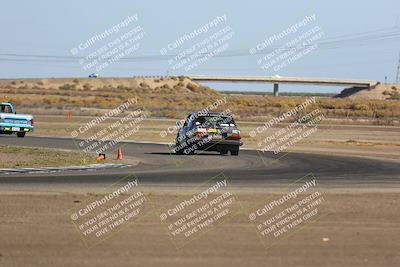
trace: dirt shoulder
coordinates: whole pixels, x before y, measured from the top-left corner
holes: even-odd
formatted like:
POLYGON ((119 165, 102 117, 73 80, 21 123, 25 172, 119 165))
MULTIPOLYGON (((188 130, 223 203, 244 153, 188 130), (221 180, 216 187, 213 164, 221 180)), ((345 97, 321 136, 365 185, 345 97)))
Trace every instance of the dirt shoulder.
MULTIPOLYGON (((400 266, 400 249, 398 241, 400 234, 399 206, 400 192, 386 193, 379 192, 361 193, 326 193, 329 200, 329 212, 316 222, 309 224, 269 249, 263 246, 255 231, 255 226, 242 214, 216 227, 179 250, 175 249, 165 228, 161 223, 156 213, 150 212, 140 221, 130 224, 102 243, 90 249, 86 248, 70 219, 69 209, 80 204, 88 196, 72 194, 51 194, 35 195, 14 193, 1 196, 0 216, 0 234, 2 238, 0 245, 0 265, 5 266, 172 266, 329 266, 400 266)), ((239 193, 237 196, 244 205, 267 200, 271 195, 264 193, 239 193)), ((155 205, 160 205, 176 195, 154 194, 147 195, 152 198, 155 205)))

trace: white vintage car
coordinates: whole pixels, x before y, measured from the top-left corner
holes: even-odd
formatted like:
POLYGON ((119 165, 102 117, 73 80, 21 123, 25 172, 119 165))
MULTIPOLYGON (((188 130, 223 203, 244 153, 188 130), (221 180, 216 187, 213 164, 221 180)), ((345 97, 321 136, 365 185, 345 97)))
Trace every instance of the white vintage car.
POLYGON ((0 104, 0 134, 12 134, 16 133, 18 137, 24 137, 27 132, 31 132, 34 128, 34 119, 32 115, 16 114, 13 105, 9 103, 4 102, 0 104))

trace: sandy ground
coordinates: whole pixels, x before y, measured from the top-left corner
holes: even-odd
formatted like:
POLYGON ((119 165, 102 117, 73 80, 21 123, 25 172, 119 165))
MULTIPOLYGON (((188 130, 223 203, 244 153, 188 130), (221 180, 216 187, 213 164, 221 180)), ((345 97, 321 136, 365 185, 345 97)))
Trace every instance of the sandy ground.
MULTIPOLYGON (((398 241, 400 236, 399 202, 400 198, 399 191, 391 190, 387 192, 369 190, 356 193, 327 191, 324 196, 330 200, 320 219, 301 228, 286 239, 281 240, 270 248, 266 247, 256 233, 255 228, 243 213, 235 216, 179 249, 175 248, 166 231, 166 227, 160 221, 156 213, 148 212, 137 222, 129 224, 120 231, 100 244, 89 249, 84 245, 77 230, 72 224, 68 210, 78 205, 88 196, 79 194, 65 193, 56 194, 52 193, 35 194, 18 192, 3 194, 0 199, 0 224, 0 266, 7 266, 400 266, 400 246, 398 241)), ((269 192, 264 193, 238 192, 237 197, 244 206, 264 201, 271 196, 269 192)), ((149 196, 157 207, 177 196, 152 192, 149 196)))

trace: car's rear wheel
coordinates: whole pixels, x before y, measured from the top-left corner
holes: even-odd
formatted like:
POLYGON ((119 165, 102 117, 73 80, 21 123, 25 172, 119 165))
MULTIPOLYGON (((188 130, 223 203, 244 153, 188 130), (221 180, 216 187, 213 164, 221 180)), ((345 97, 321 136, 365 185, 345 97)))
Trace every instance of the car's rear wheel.
POLYGON ((238 156, 239 154, 239 146, 236 146, 230 149, 230 154, 233 156, 238 156))
POLYGON ((17 132, 17 137, 23 138, 24 136, 25 138, 25 132, 17 132))

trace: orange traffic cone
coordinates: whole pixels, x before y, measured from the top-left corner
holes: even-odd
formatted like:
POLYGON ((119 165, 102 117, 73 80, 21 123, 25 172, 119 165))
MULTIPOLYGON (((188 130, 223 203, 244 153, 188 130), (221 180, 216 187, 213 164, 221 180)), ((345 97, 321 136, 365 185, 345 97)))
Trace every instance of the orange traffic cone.
POLYGON ((123 156, 122 155, 122 150, 123 149, 119 148, 117 154, 117 160, 122 160, 123 156))
POLYGON ((105 160, 105 154, 99 154, 99 156, 95 159, 98 161, 105 160))

